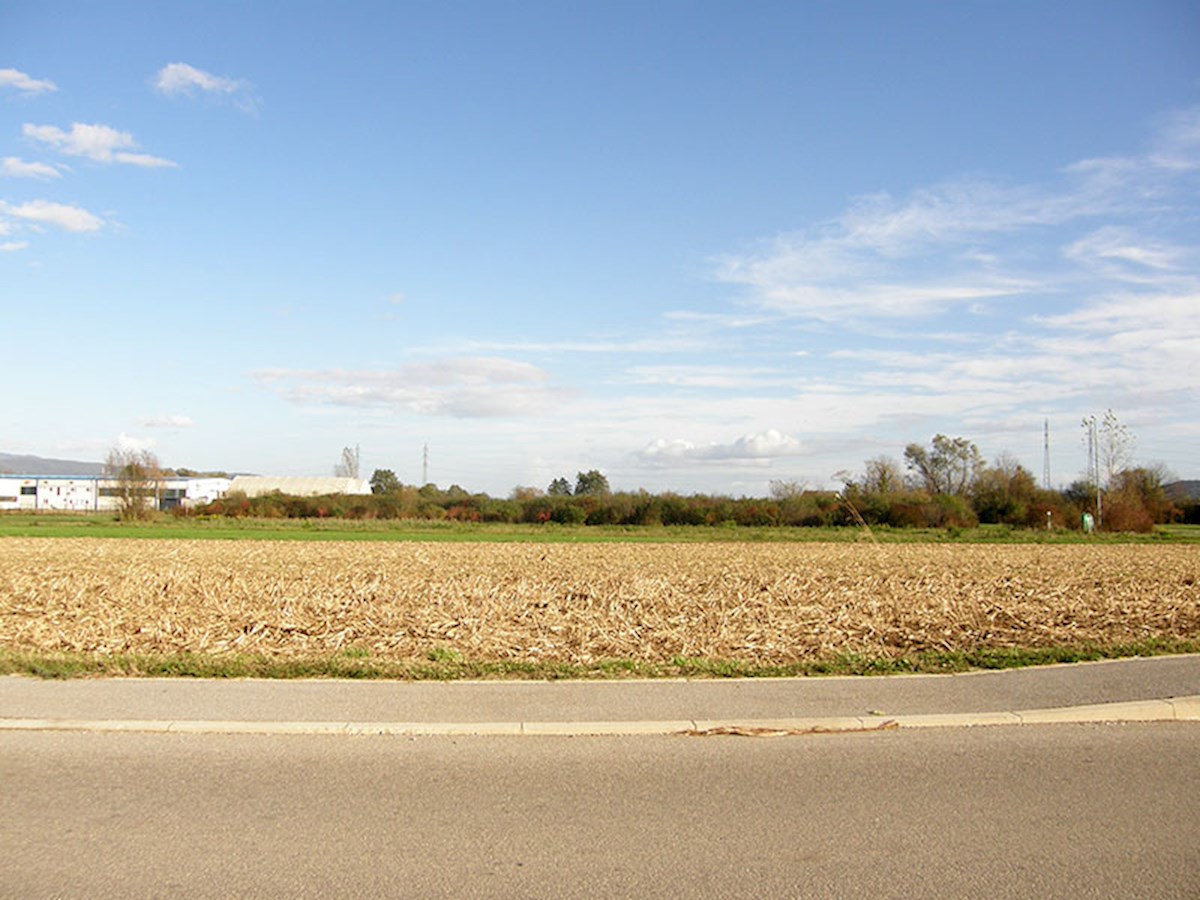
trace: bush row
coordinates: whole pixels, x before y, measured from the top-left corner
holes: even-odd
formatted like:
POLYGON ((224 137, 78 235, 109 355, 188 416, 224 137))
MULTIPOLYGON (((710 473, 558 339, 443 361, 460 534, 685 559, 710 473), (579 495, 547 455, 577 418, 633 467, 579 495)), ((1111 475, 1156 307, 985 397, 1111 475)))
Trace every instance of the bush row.
MULTIPOLYGON (((369 495, 331 495, 303 497, 274 493, 252 498, 234 493, 192 511, 200 514, 268 518, 422 519, 466 522, 640 526, 837 526, 861 524, 899 528, 969 528, 984 522, 1031 528, 1081 528, 1082 512, 1094 509, 1093 498, 1040 489, 1006 503, 982 505, 957 495, 930 495, 921 491, 863 492, 851 484, 842 493, 811 491, 784 498, 734 498, 706 495, 652 494, 645 492, 573 496, 527 496, 504 499, 452 489, 447 491, 409 488, 369 495)), ((1132 491, 1117 491, 1104 495, 1104 528, 1115 531, 1149 531, 1158 522, 1195 520, 1197 507, 1154 506, 1132 491)))

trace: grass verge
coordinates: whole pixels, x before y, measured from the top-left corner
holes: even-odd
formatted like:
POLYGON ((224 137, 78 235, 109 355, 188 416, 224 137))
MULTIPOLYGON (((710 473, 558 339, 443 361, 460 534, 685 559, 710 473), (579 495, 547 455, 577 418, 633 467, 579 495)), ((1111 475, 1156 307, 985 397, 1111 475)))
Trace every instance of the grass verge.
POLYGON ((973 651, 923 651, 896 657, 872 657, 848 653, 778 665, 760 665, 745 661, 679 657, 663 663, 628 659, 601 660, 587 665, 507 660, 469 660, 454 652, 431 652, 427 658, 401 661, 374 660, 357 652, 289 659, 250 654, 104 654, 0 651, 0 675, 21 675, 47 679, 114 677, 245 678, 290 679, 310 678, 425 681, 481 680, 530 680, 659 678, 753 678, 831 676, 878 676, 904 674, 946 674, 976 670, 994 670, 1111 659, 1200 653, 1200 640, 1152 639, 1136 643, 1025 648, 986 648, 973 651))
POLYGON ((860 527, 598 526, 547 524, 541 525, 405 520, 189 518, 158 517, 144 522, 119 522, 108 514, 48 513, 0 513, 0 537, 85 537, 134 539, 328 541, 390 541, 524 543, 603 543, 856 542, 872 540, 882 543, 1099 544, 1134 543, 1200 543, 1200 525, 1164 525, 1147 534, 1119 533, 1086 534, 1062 529, 1049 531, 990 524, 968 529, 904 528, 874 527, 869 537, 860 527))

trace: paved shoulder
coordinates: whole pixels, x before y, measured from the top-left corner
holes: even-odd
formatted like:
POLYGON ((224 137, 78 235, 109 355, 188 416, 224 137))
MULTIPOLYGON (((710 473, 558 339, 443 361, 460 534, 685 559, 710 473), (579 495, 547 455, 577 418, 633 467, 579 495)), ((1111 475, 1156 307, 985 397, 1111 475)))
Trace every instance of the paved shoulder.
POLYGON ((873 727, 886 720, 914 725, 1043 721, 1097 721, 1105 718, 1186 719, 1200 711, 1189 698, 1200 695, 1200 656, 1190 655, 939 676, 845 677, 787 679, 564 682, 384 682, 152 679, 107 679, 54 682, 18 677, 0 678, 0 723, 127 723, 133 729, 203 730, 213 723, 228 723, 234 730, 254 731, 264 724, 306 733, 416 730, 474 733, 634 733, 636 723, 653 732, 674 730, 677 725, 699 729, 744 724, 766 727, 824 727, 842 729, 873 727))

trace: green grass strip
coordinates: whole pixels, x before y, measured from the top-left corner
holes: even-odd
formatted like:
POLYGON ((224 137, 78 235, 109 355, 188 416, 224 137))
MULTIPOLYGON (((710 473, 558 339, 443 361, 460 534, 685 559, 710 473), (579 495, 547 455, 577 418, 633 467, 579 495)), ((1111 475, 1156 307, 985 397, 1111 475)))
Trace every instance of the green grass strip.
POLYGON ((487 680, 581 680, 643 678, 759 678, 840 675, 879 676, 920 673, 937 674, 1125 658, 1200 653, 1200 640, 1150 639, 1136 643, 1025 648, 988 648, 971 651, 927 651, 896 657, 843 654, 770 666, 746 661, 677 657, 668 662, 616 659, 581 665, 528 661, 467 660, 454 651, 432 651, 425 660, 376 660, 358 650, 296 659, 283 659, 262 655, 38 653, 0 649, 0 675, 16 674, 47 679, 106 677, 164 677, 221 679, 254 678, 284 679, 321 678, 418 681, 487 680))
POLYGON ((463 523, 411 520, 281 519, 173 518, 164 515, 147 522, 118 522, 108 514, 0 513, 0 537, 225 540, 351 541, 516 542, 526 543, 823 542, 1046 544, 1200 543, 1200 525, 1165 525, 1148 534, 1106 533, 1089 535, 1067 530, 1048 531, 988 525, 967 529, 898 528, 876 527, 868 534, 859 527, 606 526, 463 523))

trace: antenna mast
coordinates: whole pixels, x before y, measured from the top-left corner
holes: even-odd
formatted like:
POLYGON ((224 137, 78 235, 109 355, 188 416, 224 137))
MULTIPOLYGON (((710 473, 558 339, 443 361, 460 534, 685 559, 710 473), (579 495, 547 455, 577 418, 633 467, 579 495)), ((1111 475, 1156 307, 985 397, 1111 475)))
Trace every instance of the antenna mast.
POLYGON ((428 480, 428 472, 429 450, 428 444, 426 443, 423 449, 422 480, 422 486, 429 483, 428 480))

